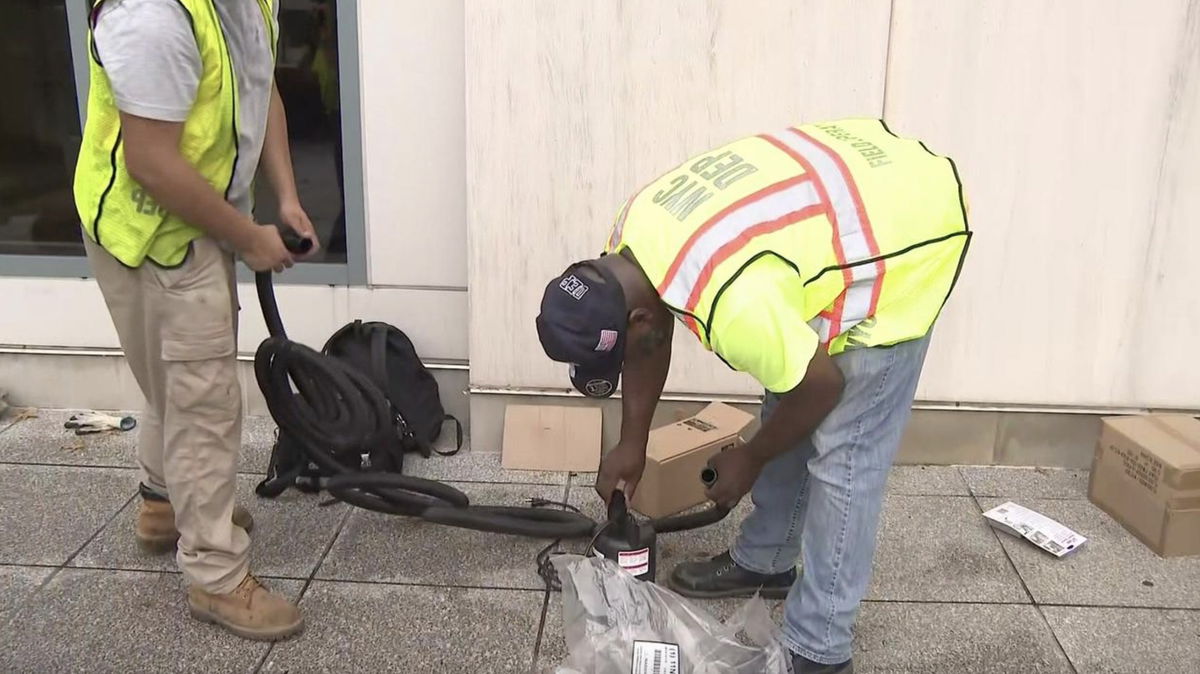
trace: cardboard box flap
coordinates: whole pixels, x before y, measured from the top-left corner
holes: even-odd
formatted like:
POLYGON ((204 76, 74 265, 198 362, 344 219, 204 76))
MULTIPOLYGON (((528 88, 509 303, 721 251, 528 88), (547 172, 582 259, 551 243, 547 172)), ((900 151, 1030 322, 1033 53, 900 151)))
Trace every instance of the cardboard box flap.
POLYGON ((566 471, 588 472, 597 470, 601 452, 602 413, 599 408, 540 405, 510 405, 506 407, 503 434, 502 467, 511 470, 566 471))
POLYGON ((1162 428, 1188 449, 1179 452, 1176 461, 1172 462, 1174 466, 1182 470, 1200 470, 1200 420, 1186 415, 1159 415, 1153 418, 1162 428))
POLYGON ((1193 418, 1180 415, 1145 415, 1146 416, 1111 417, 1104 420, 1107 427, 1123 436, 1133 443, 1149 450, 1167 466, 1177 471, 1200 471, 1200 422, 1193 418))
POLYGON ((723 403, 711 403, 695 415, 670 425, 654 429, 650 436, 647 448, 647 456, 660 461, 685 454, 689 452, 737 435, 755 420, 753 415, 723 403))

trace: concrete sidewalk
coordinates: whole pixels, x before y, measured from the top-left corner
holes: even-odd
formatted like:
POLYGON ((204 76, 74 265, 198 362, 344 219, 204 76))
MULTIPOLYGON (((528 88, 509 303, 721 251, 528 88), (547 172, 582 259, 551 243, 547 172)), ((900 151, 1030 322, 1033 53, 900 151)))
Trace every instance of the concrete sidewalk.
MULTIPOLYGON (((0 423, 0 671, 409 672, 541 672, 564 658, 559 594, 546 592, 533 563, 542 541, 452 529, 371 513, 291 490, 276 500, 258 500, 252 489, 265 467, 274 428, 270 419, 248 419, 241 480, 242 501, 256 517, 252 567, 268 584, 301 599, 309 627, 299 638, 276 644, 246 642, 188 619, 173 556, 147 556, 132 539, 136 484, 134 434, 77 437, 62 427, 70 412, 42 411, 34 418, 0 423)), ((858 672, 1096 672, 1181 673, 1200 671, 1200 558, 1161 560, 1085 499, 1085 472, 1010 468, 901 466, 891 476, 873 585, 860 617, 855 658, 858 672), (1090 539, 1070 558, 1056 559, 1023 541, 992 531, 979 513, 1008 499, 1058 519, 1090 539)), ((527 504, 530 497, 566 500, 599 514, 589 475, 502 471, 497 453, 465 450, 458 456, 411 462, 407 472, 452 482, 480 504, 527 504)), ((681 559, 718 553, 732 539, 740 514, 712 528, 660 538, 660 580, 681 559)), ((728 615, 737 601, 703 603, 717 615, 728 615)))

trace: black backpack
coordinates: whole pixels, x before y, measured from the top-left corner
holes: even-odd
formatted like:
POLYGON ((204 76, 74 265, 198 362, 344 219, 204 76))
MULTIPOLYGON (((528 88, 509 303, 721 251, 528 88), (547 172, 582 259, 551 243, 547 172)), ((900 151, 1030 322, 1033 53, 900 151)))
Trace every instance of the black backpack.
MULTIPOLYGON (((403 455, 411 451, 428 458, 433 452, 445 456, 455 455, 463 445, 463 426, 454 416, 445 413, 437 382, 421 361, 411 341, 402 330, 383 322, 355 320, 335 332, 323 346, 322 353, 338 360, 364 374, 380 388, 392 410, 395 435, 383 439, 361 456, 336 457, 345 465, 356 465, 362 470, 401 473, 403 466, 403 455), (433 445, 441 435, 445 421, 452 421, 456 429, 456 447, 448 451, 435 450, 433 445)), ((284 432, 280 432, 273 447, 266 478, 255 489, 260 496, 275 497, 291 485, 308 492, 320 491, 325 472, 305 459, 294 439, 284 432)))

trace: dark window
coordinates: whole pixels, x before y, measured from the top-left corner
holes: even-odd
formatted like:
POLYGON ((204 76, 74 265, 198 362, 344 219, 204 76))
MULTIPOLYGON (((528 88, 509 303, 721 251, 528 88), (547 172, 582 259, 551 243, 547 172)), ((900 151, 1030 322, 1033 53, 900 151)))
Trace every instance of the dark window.
POLYGON ((61 0, 0 0, 0 78, 5 92, 0 109, 0 254, 51 255, 83 255, 81 233, 72 192, 72 181, 81 133, 65 2, 61 0))
MULTIPOLYGON (((279 42, 276 75, 276 82, 287 113, 289 142, 298 192, 302 204, 318 233, 323 248, 316 262, 341 263, 346 262, 345 206, 343 182, 341 104, 338 74, 337 0, 281 0, 279 14, 279 42)), ((260 177, 256 185, 255 218, 261 222, 276 222, 276 200, 266 180, 260 177)))

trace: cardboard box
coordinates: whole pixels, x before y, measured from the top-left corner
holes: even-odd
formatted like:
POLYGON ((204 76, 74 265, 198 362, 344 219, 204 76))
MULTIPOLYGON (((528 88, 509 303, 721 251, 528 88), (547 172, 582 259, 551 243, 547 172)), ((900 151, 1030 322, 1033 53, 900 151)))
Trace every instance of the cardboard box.
POLYGON ((502 468, 517 470, 594 472, 598 469, 601 452, 602 411, 598 408, 538 405, 510 405, 506 407, 502 446, 502 468))
POLYGON ((634 509, 646 516, 656 518, 674 514, 706 502, 705 487, 700 480, 700 474, 710 457, 721 451, 742 445, 744 440, 739 434, 756 419, 753 415, 722 403, 712 403, 693 416, 669 425, 653 429, 648 440, 646 467, 631 504, 634 509))
POLYGON ((1141 416, 1112 417, 1104 418, 1089 481, 1089 499, 1117 521, 1158 555, 1168 557, 1200 554, 1200 421, 1185 415, 1157 414, 1141 416))

